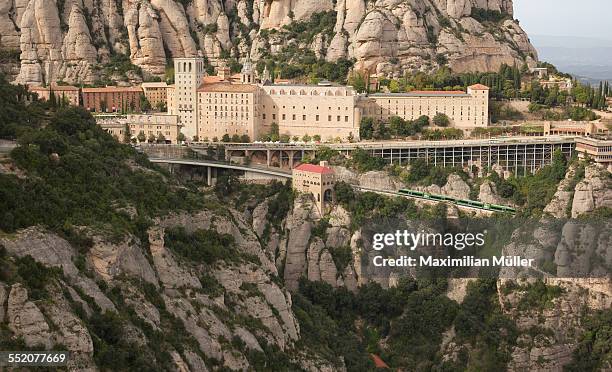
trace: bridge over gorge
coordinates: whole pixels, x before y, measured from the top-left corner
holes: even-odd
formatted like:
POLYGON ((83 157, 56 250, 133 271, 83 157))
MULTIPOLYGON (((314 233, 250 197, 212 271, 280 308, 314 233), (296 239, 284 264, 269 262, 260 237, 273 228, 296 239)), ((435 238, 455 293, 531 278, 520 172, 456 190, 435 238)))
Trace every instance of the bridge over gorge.
POLYGON ((195 143, 188 146, 170 145, 141 145, 141 148, 151 156, 181 158, 188 155, 208 158, 223 157, 226 161, 265 167, 274 167, 284 169, 290 169, 299 164, 306 156, 313 158, 322 148, 330 148, 348 156, 354 150, 359 148, 369 152, 372 156, 384 158, 392 164, 406 165, 415 159, 421 158, 436 166, 465 167, 477 166, 481 168, 491 167, 495 164, 515 174, 532 173, 552 162, 553 153, 560 149, 568 158, 575 152, 575 138, 551 136, 549 137, 516 137, 488 139, 438 141, 394 141, 327 144, 269 143, 227 143, 221 144, 195 143))
POLYGON ((149 160, 154 163, 170 164, 206 167, 207 171, 207 184, 210 185, 214 184, 217 174, 217 169, 223 169, 240 171, 244 172, 246 177, 252 179, 256 179, 259 174, 267 177, 265 178, 286 179, 291 179, 292 177, 291 171, 279 168, 266 167, 250 166, 218 161, 183 158, 149 157, 149 160))
MULTIPOLYGON (((292 179, 292 172, 288 170, 272 167, 266 167, 247 165, 233 164, 229 162, 216 161, 203 159, 191 158, 151 157, 148 159, 154 163, 172 164, 203 167, 207 168, 207 183, 210 185, 214 184, 217 169, 221 169, 242 171, 246 175, 250 173, 254 174, 258 174, 278 179, 292 179)), ((429 194, 422 192, 411 190, 398 190, 396 191, 363 187, 359 185, 350 185, 356 190, 362 192, 371 192, 389 196, 409 198, 428 203, 442 203, 451 204, 461 209, 472 210, 478 210, 486 213, 501 212, 514 214, 516 211, 511 207, 488 204, 477 201, 459 199, 446 195, 429 194)))
MULTIPOLYGON (((394 141, 327 144, 323 145, 315 144, 251 143, 247 144, 229 143, 224 145, 226 160, 243 159, 251 163, 290 169, 301 162, 305 156, 313 157, 322 147, 330 148, 348 156, 353 150, 360 148, 369 152, 372 156, 384 158, 392 164, 405 165, 420 157, 437 166, 453 166, 469 167, 473 165, 484 168, 497 164, 505 170, 518 174, 533 173, 542 167, 551 163, 554 151, 560 150, 569 158, 575 150, 575 141, 573 137, 554 137, 516 137, 488 139, 437 141, 394 141)), ((195 144, 190 147, 195 150, 204 151, 209 145, 195 144)))

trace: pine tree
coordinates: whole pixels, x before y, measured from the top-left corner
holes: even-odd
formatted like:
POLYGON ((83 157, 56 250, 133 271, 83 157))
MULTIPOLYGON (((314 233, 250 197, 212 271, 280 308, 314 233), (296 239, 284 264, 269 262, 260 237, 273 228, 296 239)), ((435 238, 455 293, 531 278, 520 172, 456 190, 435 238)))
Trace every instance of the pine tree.
POLYGON ((54 93, 52 89, 50 87, 49 90, 49 103, 50 107, 54 108, 57 107, 57 101, 54 93))
POLYGON ((519 91, 521 87, 521 74, 519 69, 515 63, 513 70, 513 72, 514 88, 518 91, 519 91))

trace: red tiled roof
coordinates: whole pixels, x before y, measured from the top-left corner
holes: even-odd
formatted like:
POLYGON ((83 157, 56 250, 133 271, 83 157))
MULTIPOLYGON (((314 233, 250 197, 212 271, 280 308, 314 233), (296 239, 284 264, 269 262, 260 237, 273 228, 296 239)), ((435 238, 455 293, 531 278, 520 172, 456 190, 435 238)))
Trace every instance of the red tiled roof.
MULTIPOLYGON (((79 89, 78 87, 67 85, 59 85, 51 84, 50 88, 55 91, 78 91, 79 89)), ((45 91, 49 90, 49 87, 45 87, 38 85, 31 85, 27 88, 31 91, 45 91)))
POLYGON ((463 91, 426 91, 420 90, 422 91, 411 91, 407 93, 416 94, 465 94, 465 92, 463 91))
POLYGON ((84 93, 95 93, 116 92, 142 92, 142 88, 138 86, 129 86, 125 87, 115 86, 106 86, 108 87, 87 88, 83 88, 82 91, 84 93))
POLYGON ((202 82, 205 84, 209 84, 221 82, 224 80, 222 78, 216 75, 212 75, 214 76, 205 76, 202 78, 202 82))
POLYGON ((297 170, 309 172, 323 174, 332 174, 334 173, 332 169, 331 168, 318 165, 304 163, 293 169, 297 170))
POLYGON ((250 93, 257 91, 257 86, 249 84, 235 84, 227 82, 220 82, 218 83, 209 84, 203 83, 197 88, 197 92, 227 92, 250 93))
POLYGON ((378 355, 374 354, 370 354, 370 356, 374 362, 377 369, 378 368, 383 368, 387 369, 389 368, 388 366, 378 355))
POLYGON ((474 85, 467 87, 475 90, 490 90, 490 88, 484 85, 480 84, 474 84, 474 85))

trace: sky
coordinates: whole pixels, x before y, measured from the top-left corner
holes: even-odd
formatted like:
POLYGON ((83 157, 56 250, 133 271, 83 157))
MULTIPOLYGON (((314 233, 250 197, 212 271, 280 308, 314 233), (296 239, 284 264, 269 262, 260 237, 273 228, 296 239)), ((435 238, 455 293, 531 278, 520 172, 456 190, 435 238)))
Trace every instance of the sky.
POLYGON ((514 0, 514 17, 519 20, 521 25, 528 35, 563 36, 589 37, 612 40, 612 0, 514 0))

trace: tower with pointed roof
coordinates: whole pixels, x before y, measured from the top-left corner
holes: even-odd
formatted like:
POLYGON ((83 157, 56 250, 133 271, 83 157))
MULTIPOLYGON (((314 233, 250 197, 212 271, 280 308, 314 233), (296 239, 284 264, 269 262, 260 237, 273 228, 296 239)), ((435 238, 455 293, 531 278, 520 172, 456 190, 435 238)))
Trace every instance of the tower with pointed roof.
POLYGON ((261 83, 263 84, 270 83, 271 81, 271 76, 269 71, 267 68, 267 64, 264 68, 264 71, 262 72, 261 83))
POLYGON ((253 67, 251 62, 250 57, 247 56, 247 58, 243 65, 240 75, 241 83, 246 84, 251 84, 255 83, 255 79, 253 67))

